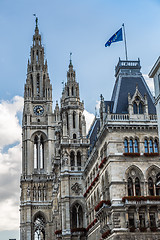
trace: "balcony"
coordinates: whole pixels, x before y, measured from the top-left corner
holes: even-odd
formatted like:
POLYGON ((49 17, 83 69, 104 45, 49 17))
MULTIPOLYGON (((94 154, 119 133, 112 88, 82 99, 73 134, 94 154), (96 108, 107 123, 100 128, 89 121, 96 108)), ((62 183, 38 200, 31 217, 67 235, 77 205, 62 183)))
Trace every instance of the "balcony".
POLYGON ((124 202, 124 204, 129 206, 140 205, 138 206, 143 205, 159 205, 160 203, 160 196, 127 196, 122 198, 122 202, 124 202))

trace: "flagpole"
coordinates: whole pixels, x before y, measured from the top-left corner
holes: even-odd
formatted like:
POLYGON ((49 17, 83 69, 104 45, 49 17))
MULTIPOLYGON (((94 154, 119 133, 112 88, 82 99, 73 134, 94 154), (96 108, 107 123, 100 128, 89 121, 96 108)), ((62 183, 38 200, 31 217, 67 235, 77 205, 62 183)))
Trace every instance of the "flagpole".
POLYGON ((127 49, 126 38, 125 31, 124 22, 122 25, 124 33, 124 39, 125 45, 125 49, 126 61, 128 61, 127 53, 127 49))

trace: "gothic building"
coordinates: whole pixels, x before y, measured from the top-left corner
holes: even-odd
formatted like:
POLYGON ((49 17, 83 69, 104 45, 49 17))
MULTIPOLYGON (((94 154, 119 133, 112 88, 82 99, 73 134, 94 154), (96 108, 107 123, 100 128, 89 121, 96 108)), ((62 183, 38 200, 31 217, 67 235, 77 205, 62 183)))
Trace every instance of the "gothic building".
POLYGON ((153 97, 140 71, 140 61, 125 61, 119 60, 115 70, 116 80, 111 101, 105 101, 101 94, 100 117, 96 117, 87 136, 85 118, 83 114, 84 104, 80 99, 79 85, 76 79, 76 75, 71 59, 70 61, 66 81, 59 106, 57 101, 54 111, 52 111, 52 87, 48 73, 47 62, 44 58, 44 49, 41 43, 41 36, 39 32, 37 18, 32 47, 27 69, 27 77, 24 92, 24 104, 22 128, 22 170, 21 181, 20 228, 20 240, 27 240, 73 240, 132 239, 160 239, 160 179, 159 144, 156 113, 153 97))

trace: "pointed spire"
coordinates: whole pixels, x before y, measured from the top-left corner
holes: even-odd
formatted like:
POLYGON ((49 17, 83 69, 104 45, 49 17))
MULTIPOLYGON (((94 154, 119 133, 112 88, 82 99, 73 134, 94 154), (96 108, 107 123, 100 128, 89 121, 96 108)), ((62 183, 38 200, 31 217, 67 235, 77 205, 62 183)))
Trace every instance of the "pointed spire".
POLYGON ((72 52, 70 52, 70 62, 69 67, 73 67, 72 60, 71 55, 72 57, 72 52))
POLYGON ((70 53, 70 58, 69 69, 67 73, 67 80, 70 81, 75 81, 75 70, 73 69, 72 58, 71 59, 72 53, 70 53))

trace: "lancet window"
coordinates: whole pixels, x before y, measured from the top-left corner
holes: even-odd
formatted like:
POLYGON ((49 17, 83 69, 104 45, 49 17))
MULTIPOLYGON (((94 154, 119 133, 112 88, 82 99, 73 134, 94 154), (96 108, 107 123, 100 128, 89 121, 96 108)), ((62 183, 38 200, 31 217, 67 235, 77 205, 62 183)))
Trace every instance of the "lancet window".
POLYGON ((83 226, 83 213, 82 206, 80 204, 76 203, 72 208, 72 228, 82 228, 83 226))
POLYGON ((34 240, 45 240, 45 220, 41 215, 40 213, 39 216, 38 214, 34 221, 34 240))
POLYGON ((38 136, 36 135, 34 139, 34 169, 44 169, 44 140, 42 135, 38 135, 38 136))
POLYGON ((72 151, 70 154, 70 162, 71 166, 75 166, 75 153, 72 151))
POLYGON ((37 94, 41 93, 40 92, 40 83, 39 74, 37 74, 37 94))
POLYGON ((81 154, 78 150, 77 155, 77 166, 81 166, 81 154))

